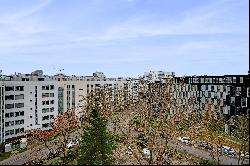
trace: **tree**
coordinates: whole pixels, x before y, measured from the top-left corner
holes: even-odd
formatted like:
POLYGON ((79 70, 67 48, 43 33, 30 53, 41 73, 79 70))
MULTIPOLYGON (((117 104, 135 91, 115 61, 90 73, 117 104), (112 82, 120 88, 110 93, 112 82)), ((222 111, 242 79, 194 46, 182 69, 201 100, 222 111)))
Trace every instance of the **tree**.
POLYGON ((249 150, 249 117, 246 115, 240 115, 242 116, 237 116, 233 117, 233 125, 235 129, 234 131, 236 135, 240 140, 239 148, 238 159, 238 165, 242 165, 245 159, 245 155, 249 150))
POLYGON ((96 108, 92 109, 89 119, 89 123, 83 133, 82 138, 80 145, 79 152, 78 164, 83 165, 110 165, 112 164, 114 160, 113 155, 113 149, 115 149, 115 144, 114 144, 112 135, 107 131, 107 122, 101 115, 97 106, 96 108))
MULTIPOLYGON (((37 141, 38 143, 42 143, 42 144, 49 152, 49 156, 52 152, 52 149, 50 145, 50 142, 51 138, 55 136, 57 134, 52 130, 47 130, 35 129, 37 130, 32 130, 28 131, 28 138, 32 140, 33 141, 37 141)), ((37 160, 35 159, 39 156, 37 156, 37 149, 36 150, 32 149, 33 150, 31 155, 29 155, 30 160, 37 160), (35 153, 36 153, 36 154, 32 154, 35 153)))
MULTIPOLYGON (((120 89, 112 90, 101 88, 90 93, 86 98, 86 104, 83 110, 85 117, 82 119, 87 119, 88 114, 94 107, 94 109, 98 107, 98 111, 108 122, 108 128, 116 138, 118 148, 114 152, 116 158, 122 162, 117 164, 121 164, 125 161, 130 164, 137 162, 136 164, 160 164, 165 163, 166 156, 168 159, 169 153, 168 142, 176 137, 177 133, 174 126, 185 118, 190 122, 190 126, 192 126, 194 117, 195 119, 194 112, 198 117, 197 110, 193 107, 194 101, 190 100, 189 104, 183 105, 183 103, 177 102, 173 95, 179 87, 173 87, 173 80, 170 79, 167 83, 148 83, 144 80, 141 79, 135 91, 128 91, 125 87, 120 89), (145 158, 143 152, 145 146, 149 149, 151 154, 149 158, 145 158), (144 129, 141 134, 134 129, 136 128, 144 129), (132 151, 131 155, 129 156, 125 153, 128 150, 132 151), (182 115, 186 112, 186 116, 182 115), (128 159, 124 158, 129 157, 128 159)), ((182 82, 179 86, 183 86, 182 82)))
POLYGON ((71 132, 78 128, 79 124, 79 122, 75 114, 75 113, 74 109, 72 109, 60 114, 56 117, 52 126, 52 128, 48 129, 40 130, 42 129, 36 129, 28 131, 28 138, 39 143, 42 143, 43 146, 39 146, 39 150, 34 150, 32 149, 34 154, 33 155, 29 155, 30 159, 35 161, 38 160, 41 160, 41 158, 39 159, 39 156, 42 156, 42 159, 46 160, 53 154, 53 150, 55 150, 57 141, 52 140, 57 136, 59 137, 59 144, 61 144, 60 150, 61 149, 63 153, 63 163, 67 162, 66 161, 66 155, 67 145, 70 135, 71 132), (38 155, 38 151, 43 148, 44 147, 49 151, 48 156, 47 156, 38 155))
POLYGON ((63 113, 58 115, 55 119, 53 126, 53 131, 58 135, 62 137, 61 146, 61 147, 63 154, 63 165, 66 161, 66 158, 67 144, 70 137, 70 133, 71 133, 77 129, 78 129, 79 125, 79 121, 76 116, 75 113, 74 108, 63 113))

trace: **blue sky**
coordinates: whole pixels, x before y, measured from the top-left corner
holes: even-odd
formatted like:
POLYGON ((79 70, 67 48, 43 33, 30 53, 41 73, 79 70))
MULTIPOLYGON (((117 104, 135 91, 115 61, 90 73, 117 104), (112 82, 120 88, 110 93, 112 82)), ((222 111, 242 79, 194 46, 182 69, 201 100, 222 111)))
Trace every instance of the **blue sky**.
POLYGON ((0 0, 0 67, 4 74, 11 74, 15 72, 30 73, 34 70, 41 69, 47 74, 56 74, 59 69, 63 69, 67 75, 90 75, 96 71, 102 71, 109 77, 126 76, 137 76, 151 70, 174 71, 178 76, 187 75, 202 75, 247 74, 248 70, 249 52, 249 0, 69 0, 0 0))

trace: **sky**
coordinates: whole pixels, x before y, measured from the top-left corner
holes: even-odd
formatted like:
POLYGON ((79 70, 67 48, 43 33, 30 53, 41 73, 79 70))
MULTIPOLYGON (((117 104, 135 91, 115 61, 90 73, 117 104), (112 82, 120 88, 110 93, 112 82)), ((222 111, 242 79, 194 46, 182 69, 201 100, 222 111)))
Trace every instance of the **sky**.
POLYGON ((108 77, 135 77, 151 70, 157 70, 173 72, 178 76, 189 75, 214 75, 237 74, 247 74, 249 69, 249 0, 69 0, 0 0, 0 70, 7 75, 15 72, 30 73, 35 70, 43 70, 44 74, 51 75, 58 73, 60 69, 64 69, 64 73, 68 75, 90 75, 94 72, 101 71, 108 77))

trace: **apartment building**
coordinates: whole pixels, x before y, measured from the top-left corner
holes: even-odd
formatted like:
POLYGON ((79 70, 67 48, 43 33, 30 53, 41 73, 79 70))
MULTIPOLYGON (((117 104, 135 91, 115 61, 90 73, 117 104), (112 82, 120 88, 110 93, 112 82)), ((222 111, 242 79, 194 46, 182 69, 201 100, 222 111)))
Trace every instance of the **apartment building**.
POLYGON ((3 82, 2 82, 0 78, 0 120, 1 118, 0 125, 0 132, 1 130, 0 135, 0 143, 3 142, 4 132, 4 108, 5 104, 4 95, 4 90, 5 90, 3 82))
POLYGON ((144 81, 145 80, 148 80, 150 83, 155 82, 163 82, 163 83, 165 82, 167 78, 171 78, 175 76, 175 73, 173 72, 156 71, 151 71, 149 72, 145 72, 143 76, 144 81))
MULTIPOLYGON (((59 114, 66 111, 71 108, 75 108, 77 115, 80 115, 84 105, 84 97, 93 90, 103 87, 108 87, 114 90, 115 89, 123 88, 129 92, 131 99, 135 98, 138 93, 141 78, 149 84, 154 83, 170 83, 171 87, 171 96, 175 103, 171 107, 171 114, 173 115, 177 108, 184 108, 189 104, 189 99, 193 98, 192 108, 196 109, 203 113, 209 109, 213 112, 216 118, 221 118, 227 121, 234 115, 243 114, 249 114, 249 77, 245 75, 206 76, 175 77, 175 72, 151 71, 138 78, 108 78, 101 72, 96 72, 91 76, 67 76, 61 73, 51 76, 44 75, 40 69, 29 74, 16 73, 10 76, 1 76, 0 85, 0 116, 1 120, 0 127, 1 131, 0 138, 0 142, 8 142, 15 138, 23 135, 25 130, 36 129, 48 129, 53 122, 53 118, 59 114), (210 108, 208 106, 210 103, 210 108)), ((228 126, 224 125, 228 133, 228 126)))
POLYGON ((20 136, 24 135, 26 130, 41 128, 39 129, 48 129, 52 124, 54 119, 58 114, 66 111, 71 108, 75 108, 78 115, 80 115, 84 103, 83 98, 90 92, 104 86, 114 89, 122 88, 124 85, 124 78, 108 78, 101 72, 94 73, 93 76, 67 76, 63 74, 59 74, 52 76, 43 75, 43 73, 40 69, 29 74, 16 73, 10 76, 3 76, 0 84, 0 88, 1 95, 0 99, 1 117, 1 142, 7 142, 20 136))
POLYGON ((103 87, 108 87, 112 89, 116 89, 121 88, 124 86, 124 79, 122 78, 106 78, 106 76, 101 72, 96 72, 91 76, 76 76, 74 75, 69 77, 62 74, 60 74, 53 76, 53 80, 57 80, 59 82, 59 86, 58 93, 59 94, 58 99, 59 112, 63 112, 66 111, 71 108, 75 108, 76 110, 77 115, 80 115, 80 113, 84 104, 84 98, 87 94, 96 89, 103 87))
POLYGON ((147 81, 149 85, 156 83, 169 83, 171 86, 171 91, 170 89, 171 97, 173 102, 170 107, 170 115, 174 115, 177 109, 182 110, 196 110, 203 114, 209 110, 212 114, 214 118, 219 119, 223 119, 225 122, 225 132, 228 133, 230 132, 230 121, 231 117, 238 115, 245 114, 249 115, 249 98, 250 94, 249 85, 249 75, 235 75, 213 76, 206 76, 208 75, 199 76, 175 77, 173 72, 153 71, 148 72, 150 73, 145 73, 142 78, 147 81))
POLYGON ((25 74, 20 74, 20 73, 10 76, 6 77, 2 82, 2 89, 3 93, 1 93, 2 102, 1 112, 2 120, 1 124, 2 129, 1 136, 1 142, 6 142, 10 141, 14 138, 21 136, 26 133, 24 132, 27 130, 39 128, 45 128, 49 127, 58 113, 58 91, 59 85, 57 81, 51 80, 48 76, 44 76, 38 72, 39 73, 25 74))
POLYGON ((184 77, 184 84, 180 84, 180 78, 176 77, 174 86, 178 89, 174 97, 179 99, 181 105, 186 105, 191 97, 195 98, 196 102, 192 103, 197 106, 198 106, 198 110, 202 113, 206 112, 210 109, 216 119, 224 119, 225 123, 225 132, 228 133, 230 132, 229 122, 231 117, 238 115, 245 114, 249 114, 249 98, 250 94, 249 87, 249 75, 235 75, 213 76, 208 76, 194 76, 184 77))

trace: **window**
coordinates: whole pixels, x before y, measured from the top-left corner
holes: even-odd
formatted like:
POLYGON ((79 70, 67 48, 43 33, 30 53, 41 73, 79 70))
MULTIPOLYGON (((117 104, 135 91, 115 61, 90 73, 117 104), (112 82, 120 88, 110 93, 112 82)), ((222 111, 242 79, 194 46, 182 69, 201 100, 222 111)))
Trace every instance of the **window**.
POLYGON ((10 130, 10 135, 13 135, 14 133, 14 129, 10 130))
POLYGON ((214 85, 211 85, 211 91, 214 91, 214 85))
POLYGON ((49 90, 49 85, 45 86, 42 86, 42 90, 49 90))
POLYGON ((50 90, 53 90, 54 89, 54 85, 50 85, 50 90))
POLYGON ((236 87, 236 96, 240 96, 241 94, 241 87, 236 87))
POLYGON ((240 77, 240 83, 243 83, 243 77, 240 77))
POLYGON ((24 94, 19 94, 21 95, 15 95, 15 100, 24 99, 24 94))
POLYGON ((15 103, 15 108, 23 108, 24 107, 24 103, 15 103))
POLYGON ((242 97, 241 100, 241 105, 242 107, 246 107, 246 98, 242 97))
POLYGON ((42 111, 42 113, 46 113, 49 112, 49 108, 43 108, 42 111))
POLYGON ((49 123, 44 123, 46 124, 42 124, 42 128, 46 128, 49 127, 49 123))
POLYGON ((50 97, 48 96, 51 94, 47 93, 42 93, 42 98, 50 97))
POLYGON ((236 77, 233 77, 233 83, 236 83, 236 77))
POLYGON ((18 117, 19 116, 19 112, 15 112, 15 117, 18 117))
POLYGON ((7 95, 9 96, 5 96, 5 100, 14 100, 14 95, 7 95))
POLYGON ((6 86, 5 89, 5 91, 14 91, 14 86, 6 86))
POLYGON ((19 91, 24 91, 24 86, 16 86, 16 89, 14 90, 19 91))
POLYGON ((17 125, 24 124, 24 120, 23 119, 21 120, 15 120, 15 125, 17 125))
POLYGON ((50 93, 50 97, 54 97, 54 93, 50 93))
POLYGON ((20 131, 19 127, 18 129, 15 129, 15 133, 18 134, 20 131))
POLYGON ((20 116, 24 116, 24 111, 21 111, 20 114, 20 116))
POLYGON ((49 105, 49 100, 45 101, 42 101, 42 105, 49 105))
POLYGON ((231 105, 234 106, 235 106, 235 97, 231 97, 231 105))
POLYGON ((42 118, 43 122, 45 120, 49 120, 49 115, 45 116, 43 116, 42 118))
POLYGON ((11 112, 10 115, 10 117, 14 117, 14 112, 11 112))
POLYGON ((54 115, 50 115, 50 119, 54 119, 54 115))
POLYGON ((44 81, 44 78, 38 78, 38 81, 44 81))
POLYGON ((5 104, 5 109, 10 109, 14 108, 14 104, 5 104))
POLYGON ((9 118, 10 114, 9 113, 5 113, 5 117, 8 118, 9 118))
POLYGON ((51 107, 50 110, 50 112, 53 112, 54 111, 54 107, 51 107))
POLYGON ((52 100, 51 99, 50 104, 54 104, 54 100, 52 100))
POLYGON ((5 126, 8 127, 9 126, 9 122, 5 122, 5 126))

